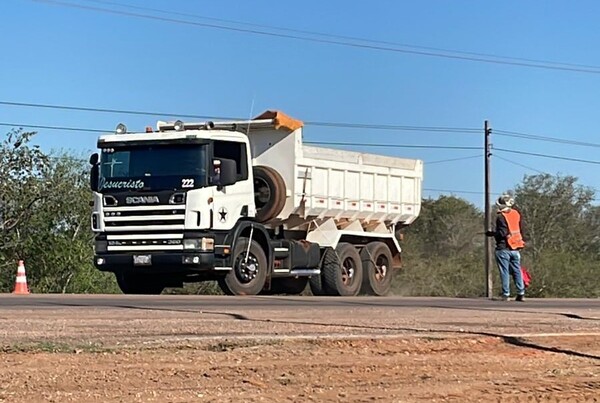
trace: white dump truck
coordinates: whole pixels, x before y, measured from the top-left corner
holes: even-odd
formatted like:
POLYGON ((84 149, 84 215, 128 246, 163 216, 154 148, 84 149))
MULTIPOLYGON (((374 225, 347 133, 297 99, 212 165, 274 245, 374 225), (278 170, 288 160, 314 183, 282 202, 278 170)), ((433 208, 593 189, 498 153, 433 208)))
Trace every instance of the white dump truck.
POLYGON ((155 294, 167 287, 181 287, 183 283, 216 280, 225 293, 235 295, 253 295, 261 293, 301 294, 308 282, 314 295, 387 294, 393 274, 401 265, 400 229, 412 223, 420 213, 423 161, 303 145, 302 122, 275 111, 267 111, 253 120, 197 123, 159 122, 156 129, 149 127, 142 133, 130 133, 121 123, 114 134, 102 135, 97 142, 101 153, 91 155, 91 183, 94 199, 91 221, 95 237, 95 265, 99 270, 113 272, 122 291, 134 294, 155 294))

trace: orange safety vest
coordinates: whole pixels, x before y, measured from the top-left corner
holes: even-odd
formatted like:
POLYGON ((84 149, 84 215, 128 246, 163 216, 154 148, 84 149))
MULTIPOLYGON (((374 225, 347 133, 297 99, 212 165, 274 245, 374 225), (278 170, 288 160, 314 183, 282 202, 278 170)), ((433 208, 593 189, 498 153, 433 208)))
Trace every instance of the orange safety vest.
POLYGON ((508 227, 509 233, 507 237, 507 243, 511 250, 515 250, 523 248, 525 245, 521 232, 520 227, 520 220, 521 216, 519 212, 513 209, 506 212, 502 212, 502 214, 506 220, 508 227))

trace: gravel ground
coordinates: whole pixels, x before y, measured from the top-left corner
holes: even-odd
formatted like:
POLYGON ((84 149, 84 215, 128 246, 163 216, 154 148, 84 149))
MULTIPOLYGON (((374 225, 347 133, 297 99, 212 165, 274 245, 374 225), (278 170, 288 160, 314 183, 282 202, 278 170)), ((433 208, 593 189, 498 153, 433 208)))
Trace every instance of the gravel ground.
POLYGON ((600 311, 595 308, 563 312, 524 305, 503 305, 498 309, 397 308, 373 305, 324 307, 314 306, 292 309, 264 306, 241 305, 219 309, 164 308, 156 309, 131 304, 120 307, 83 306, 4 308, 0 300, 0 402, 299 402, 303 401, 330 402, 512 401, 516 402, 553 401, 600 401, 600 311))

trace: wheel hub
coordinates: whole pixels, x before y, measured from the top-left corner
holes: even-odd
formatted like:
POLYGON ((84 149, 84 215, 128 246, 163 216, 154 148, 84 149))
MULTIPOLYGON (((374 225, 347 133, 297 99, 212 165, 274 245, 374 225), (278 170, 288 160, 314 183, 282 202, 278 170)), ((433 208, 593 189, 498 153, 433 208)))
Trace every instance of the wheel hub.
POLYGON ((375 267, 375 279, 380 282, 384 280, 388 270, 388 263, 387 259, 383 256, 379 256, 376 262, 375 267))
POLYGON ((239 279, 244 283, 248 283, 255 279, 257 275, 259 270, 259 266, 258 261, 253 255, 249 255, 247 259, 245 258, 245 254, 242 254, 238 259, 236 263, 236 274, 239 279))
POLYGON ((355 272, 355 268, 353 267, 353 263, 351 259, 346 259, 341 267, 342 271, 341 279, 344 284, 350 284, 353 280, 355 272))

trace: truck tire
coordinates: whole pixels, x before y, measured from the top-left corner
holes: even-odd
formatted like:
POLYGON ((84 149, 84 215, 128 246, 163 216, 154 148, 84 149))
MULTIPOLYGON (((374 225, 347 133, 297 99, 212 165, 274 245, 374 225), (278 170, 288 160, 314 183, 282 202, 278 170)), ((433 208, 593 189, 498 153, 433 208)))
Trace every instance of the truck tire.
POLYGON ((338 257, 335 251, 331 247, 326 247, 321 250, 321 259, 319 268, 320 270, 320 274, 311 276, 309 280, 309 284, 311 291, 313 295, 318 296, 328 295, 324 287, 324 274, 326 270, 325 267, 330 266, 332 268, 327 270, 336 270, 339 266, 339 262, 338 257))
POLYGON ((298 295, 302 293, 305 289, 308 283, 308 277, 303 277, 295 278, 289 277, 291 278, 278 278, 272 279, 270 294, 279 294, 298 295))
POLYGON ((232 254, 232 270, 224 277, 218 281, 220 287, 225 294, 230 295, 256 295, 260 293, 266 282, 268 266, 267 259, 264 251, 258 242, 253 240, 249 243, 250 239, 242 237, 238 239, 232 254), (250 245, 249 252, 246 260, 249 244, 250 245))
POLYGON ((284 180, 279 173, 270 167, 262 166, 253 167, 255 203, 257 211, 256 220, 262 224, 276 218, 283 209, 286 201, 286 188, 284 180))
POLYGON ((392 254, 388 246, 382 242, 373 242, 366 245, 361 252, 361 256, 364 275, 362 285, 361 292, 370 295, 384 296, 389 293, 391 287, 392 275, 392 254))
POLYGON ((118 272, 120 273, 114 273, 119 287, 124 294, 151 295, 156 295, 161 294, 165 287, 165 284, 159 280, 156 276, 136 274, 138 273, 118 272))
POLYGON ((346 243, 339 243, 335 251, 339 260, 337 265, 330 264, 323 267, 324 271, 323 275, 324 289, 328 295, 350 296, 354 296, 358 294, 361 288, 363 276, 362 262, 359 254, 357 250, 352 244, 346 243))

